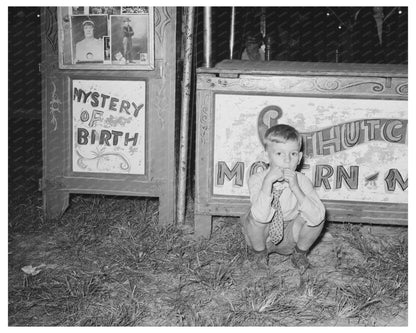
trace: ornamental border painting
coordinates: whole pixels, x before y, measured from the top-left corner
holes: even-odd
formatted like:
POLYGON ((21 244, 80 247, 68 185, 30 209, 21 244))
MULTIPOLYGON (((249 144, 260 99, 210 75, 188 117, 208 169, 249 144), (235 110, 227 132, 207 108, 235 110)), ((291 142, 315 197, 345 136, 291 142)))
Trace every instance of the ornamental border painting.
POLYGON ((153 7, 140 7, 136 6, 122 7, 96 7, 58 7, 59 57, 59 68, 66 69, 148 70, 154 70, 154 12, 153 7))

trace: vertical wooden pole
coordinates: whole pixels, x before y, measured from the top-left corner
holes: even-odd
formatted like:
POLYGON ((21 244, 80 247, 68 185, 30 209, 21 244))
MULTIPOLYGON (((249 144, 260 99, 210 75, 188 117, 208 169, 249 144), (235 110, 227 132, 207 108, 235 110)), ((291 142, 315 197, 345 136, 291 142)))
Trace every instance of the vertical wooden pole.
POLYGON ((211 68, 212 66, 212 16, 211 7, 204 7, 204 61, 203 66, 207 68, 211 68))
POLYGON ((260 32, 263 38, 265 38, 267 33, 266 28, 266 8, 264 7, 261 8, 260 25, 260 32))
POLYGON ((231 14, 231 21, 230 38, 230 59, 233 59, 233 55, 235 36, 235 7, 232 7, 231 14))
POLYGON ((188 142, 189 113, 190 105, 189 106, 191 87, 192 61, 193 39, 194 15, 194 7, 188 7, 186 15, 185 38, 185 50, 182 85, 181 114, 180 141, 179 164, 178 182, 177 195, 178 199, 177 204, 177 220, 179 224, 183 224, 185 219, 186 189, 187 164, 188 142))

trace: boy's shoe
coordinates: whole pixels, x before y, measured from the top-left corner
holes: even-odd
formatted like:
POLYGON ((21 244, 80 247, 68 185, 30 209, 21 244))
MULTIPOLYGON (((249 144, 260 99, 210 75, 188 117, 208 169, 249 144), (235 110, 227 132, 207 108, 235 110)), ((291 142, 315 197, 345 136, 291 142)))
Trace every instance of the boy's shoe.
POLYGON ((291 261, 294 266, 300 270, 300 274, 302 274, 311 266, 308 260, 305 251, 304 253, 296 251, 296 249, 295 249, 292 254, 291 257, 291 261))

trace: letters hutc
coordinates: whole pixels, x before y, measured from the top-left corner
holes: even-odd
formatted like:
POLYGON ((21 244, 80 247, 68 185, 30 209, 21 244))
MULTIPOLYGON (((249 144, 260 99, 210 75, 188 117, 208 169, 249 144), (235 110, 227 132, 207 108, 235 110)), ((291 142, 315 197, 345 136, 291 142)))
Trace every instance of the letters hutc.
MULTIPOLYGON (((357 145, 374 141, 384 141, 390 143, 407 144, 407 129, 408 119, 393 119, 379 118, 377 119, 360 119, 331 126, 320 130, 308 132, 302 132, 303 148, 304 155, 309 157, 330 155, 350 148, 357 145)), ((275 105, 264 107, 260 113, 257 120, 259 138, 263 138, 265 133, 268 128, 279 123, 279 119, 283 116, 283 112, 281 108, 275 105)))
POLYGON ((304 154, 309 157, 318 156, 323 156, 346 150, 357 145, 374 141, 384 141, 390 143, 407 144, 407 126, 408 120, 398 119, 363 119, 333 126, 317 131, 306 133, 301 133, 303 141, 304 150, 304 154))

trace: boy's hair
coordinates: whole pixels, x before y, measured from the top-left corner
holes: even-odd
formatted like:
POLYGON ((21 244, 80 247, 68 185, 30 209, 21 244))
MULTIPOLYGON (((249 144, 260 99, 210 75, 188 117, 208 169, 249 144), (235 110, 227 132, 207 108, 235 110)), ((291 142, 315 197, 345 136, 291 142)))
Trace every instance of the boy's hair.
POLYGON ((299 132, 293 127, 289 125, 283 124, 279 124, 271 127, 265 132, 263 143, 266 150, 267 144, 272 142, 277 143, 284 143, 288 141, 296 141, 299 147, 299 151, 301 150, 302 142, 302 138, 299 132))

